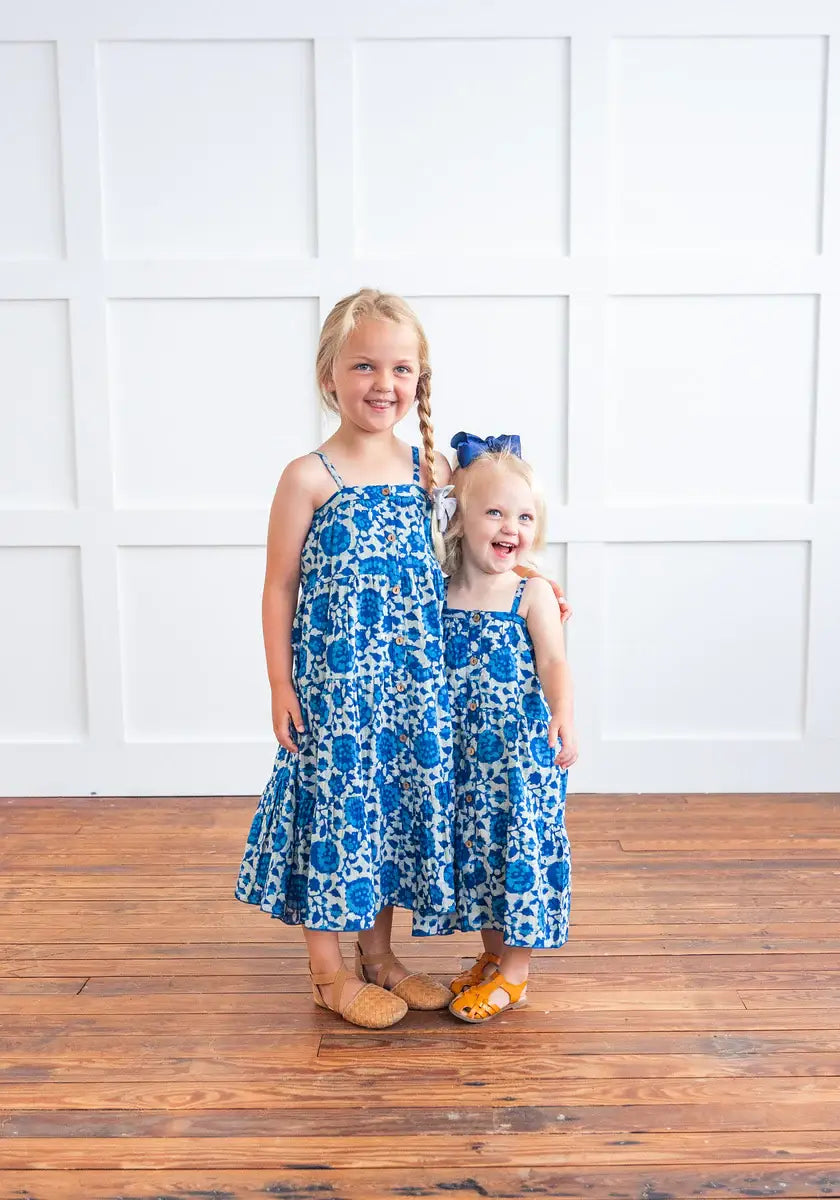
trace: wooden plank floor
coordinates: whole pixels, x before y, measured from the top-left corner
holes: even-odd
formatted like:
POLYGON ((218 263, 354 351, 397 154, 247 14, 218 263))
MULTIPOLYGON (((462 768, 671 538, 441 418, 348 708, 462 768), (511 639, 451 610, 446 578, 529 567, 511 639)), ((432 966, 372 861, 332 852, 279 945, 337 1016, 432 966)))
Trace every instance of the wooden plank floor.
MULTIPOLYGON (((444 1013, 412 1014, 390 1032, 359 1031, 311 1005, 301 933, 233 901, 232 886, 254 801, 238 798, 0 800, 0 1200, 290 1200, 393 1200, 405 1197, 547 1197, 634 1200, 698 1197, 840 1197, 840 796, 675 796, 572 796, 569 819, 574 858, 573 929, 568 947, 536 957, 529 1007, 475 1030, 444 1013)), ((397 943, 407 962, 447 977, 473 952, 474 937, 412 941, 402 913, 397 943)))

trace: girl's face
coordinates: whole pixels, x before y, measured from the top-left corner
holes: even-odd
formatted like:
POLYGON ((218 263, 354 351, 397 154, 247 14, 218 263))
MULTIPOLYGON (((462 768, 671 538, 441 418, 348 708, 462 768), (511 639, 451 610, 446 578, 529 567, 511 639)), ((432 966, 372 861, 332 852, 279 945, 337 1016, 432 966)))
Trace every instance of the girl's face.
POLYGON ((362 319, 344 344, 335 361, 330 386, 335 393, 341 417, 365 432, 380 432, 388 430, 405 417, 414 402, 419 378, 418 336, 410 325, 386 320, 362 319))
POLYGON ((463 558, 487 574, 499 574, 526 563, 536 535, 536 510, 531 489, 526 481, 511 471, 492 463, 487 462, 474 465, 466 469, 480 472, 468 491, 467 502, 462 511, 463 531, 463 558))

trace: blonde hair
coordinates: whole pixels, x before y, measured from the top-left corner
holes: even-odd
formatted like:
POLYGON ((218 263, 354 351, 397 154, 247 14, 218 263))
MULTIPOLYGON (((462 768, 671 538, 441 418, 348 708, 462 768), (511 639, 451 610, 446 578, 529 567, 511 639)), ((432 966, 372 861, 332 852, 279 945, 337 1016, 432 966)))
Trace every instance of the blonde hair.
POLYGON ((360 321, 367 319, 389 321, 410 326, 415 331, 418 342, 419 375, 416 393, 417 408, 429 491, 436 485, 433 431, 430 406, 431 372, 428 342, 420 320, 402 297, 368 288, 364 288, 338 301, 325 319, 320 335, 316 360, 316 376, 322 403, 327 410, 334 413, 339 411, 335 393, 330 386, 335 362, 342 348, 360 321))
POLYGON ((522 479, 530 489, 534 502, 535 513, 533 551, 538 553, 545 545, 546 511, 545 501, 530 465, 508 450, 496 450, 483 453, 471 462, 467 468, 456 467, 452 477, 457 507, 444 535, 443 571, 450 576, 455 575, 460 569, 463 561, 462 546, 464 531, 463 517, 469 502, 470 493, 478 475, 477 467, 486 462, 501 470, 506 470, 522 479))

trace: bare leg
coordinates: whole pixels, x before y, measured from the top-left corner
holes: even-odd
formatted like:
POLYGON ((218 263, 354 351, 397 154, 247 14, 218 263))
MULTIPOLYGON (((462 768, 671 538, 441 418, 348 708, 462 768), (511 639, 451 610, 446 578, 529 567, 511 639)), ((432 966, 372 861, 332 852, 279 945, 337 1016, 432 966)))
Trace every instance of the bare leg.
POLYGON ((499 971, 509 982, 519 984, 528 980, 530 960, 532 952, 530 948, 509 946, 505 945, 502 952, 499 971))
POLYGON ((314 930, 304 927, 304 935, 308 951, 310 970, 313 975, 334 976, 343 965, 347 968, 350 976, 342 989, 341 1002, 343 1008, 360 991, 364 984, 355 978, 352 968, 343 961, 337 932, 331 931, 314 930))
POLYGON ((503 940, 503 935, 501 931, 493 929, 483 929, 481 933, 484 950, 499 957, 503 954, 505 948, 503 940))
MULTIPOLYGON (((373 927, 369 930, 359 932, 358 941, 364 955, 374 957, 388 953, 391 949, 391 943, 393 916, 393 905, 382 909, 376 918, 373 927)), ((409 970, 397 961, 388 971, 384 981, 386 986, 393 987, 409 974, 409 970)), ((368 973, 371 980, 376 979, 376 968, 369 968, 368 973)))
MULTIPOLYGON (((485 952, 500 958, 504 951, 503 935, 501 931, 485 927, 481 932, 483 947, 485 952)), ((489 962, 484 965, 482 972, 482 978, 486 979, 495 974, 498 969, 495 963, 489 962)))
MULTIPOLYGON (((502 944, 502 948, 498 973, 511 983, 519 984, 528 981, 531 952, 531 948, 515 947, 502 944)), ((510 998, 507 992, 501 988, 496 988, 488 997, 490 1002, 504 1009, 510 1002, 510 998)), ((524 1000, 528 988, 521 994, 524 1000)))

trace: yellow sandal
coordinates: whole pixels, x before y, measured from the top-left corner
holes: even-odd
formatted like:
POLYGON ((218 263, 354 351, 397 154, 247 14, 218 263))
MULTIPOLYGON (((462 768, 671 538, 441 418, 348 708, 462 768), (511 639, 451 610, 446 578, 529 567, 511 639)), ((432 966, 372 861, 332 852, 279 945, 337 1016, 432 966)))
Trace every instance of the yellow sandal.
POLYGON ((501 960, 498 955, 485 951, 468 970, 464 972, 451 981, 450 986, 451 991, 457 995, 466 988, 482 983, 486 977, 484 973, 487 966, 492 965, 497 968, 501 960))
POLYGON ((514 984, 504 978, 499 972, 481 983, 471 986, 459 993, 449 1006, 449 1011, 458 1018, 469 1023, 482 1023, 509 1009, 524 1007, 527 1003, 526 992, 528 980, 520 984, 514 984), (491 1001, 490 996, 498 989, 504 990, 510 1001, 502 1005, 491 1001))
POLYGON ((316 1005, 334 1012, 350 1023, 369 1029, 387 1028, 395 1024, 407 1014, 408 1006, 401 998, 369 982, 361 989, 342 1007, 341 1000, 342 991, 347 981, 352 978, 348 970, 343 965, 333 974, 314 974, 310 971, 313 999, 316 1005))
POLYGON ((445 1009, 453 997, 450 989, 439 983, 427 974, 419 973, 409 974, 391 987, 386 984, 388 973, 397 962, 395 954, 391 951, 376 955, 364 955, 358 942, 355 951, 356 976, 361 980, 374 983, 404 1001, 409 1009, 427 1011, 445 1009), (369 981, 366 971, 368 967, 376 970, 373 980, 369 981))

